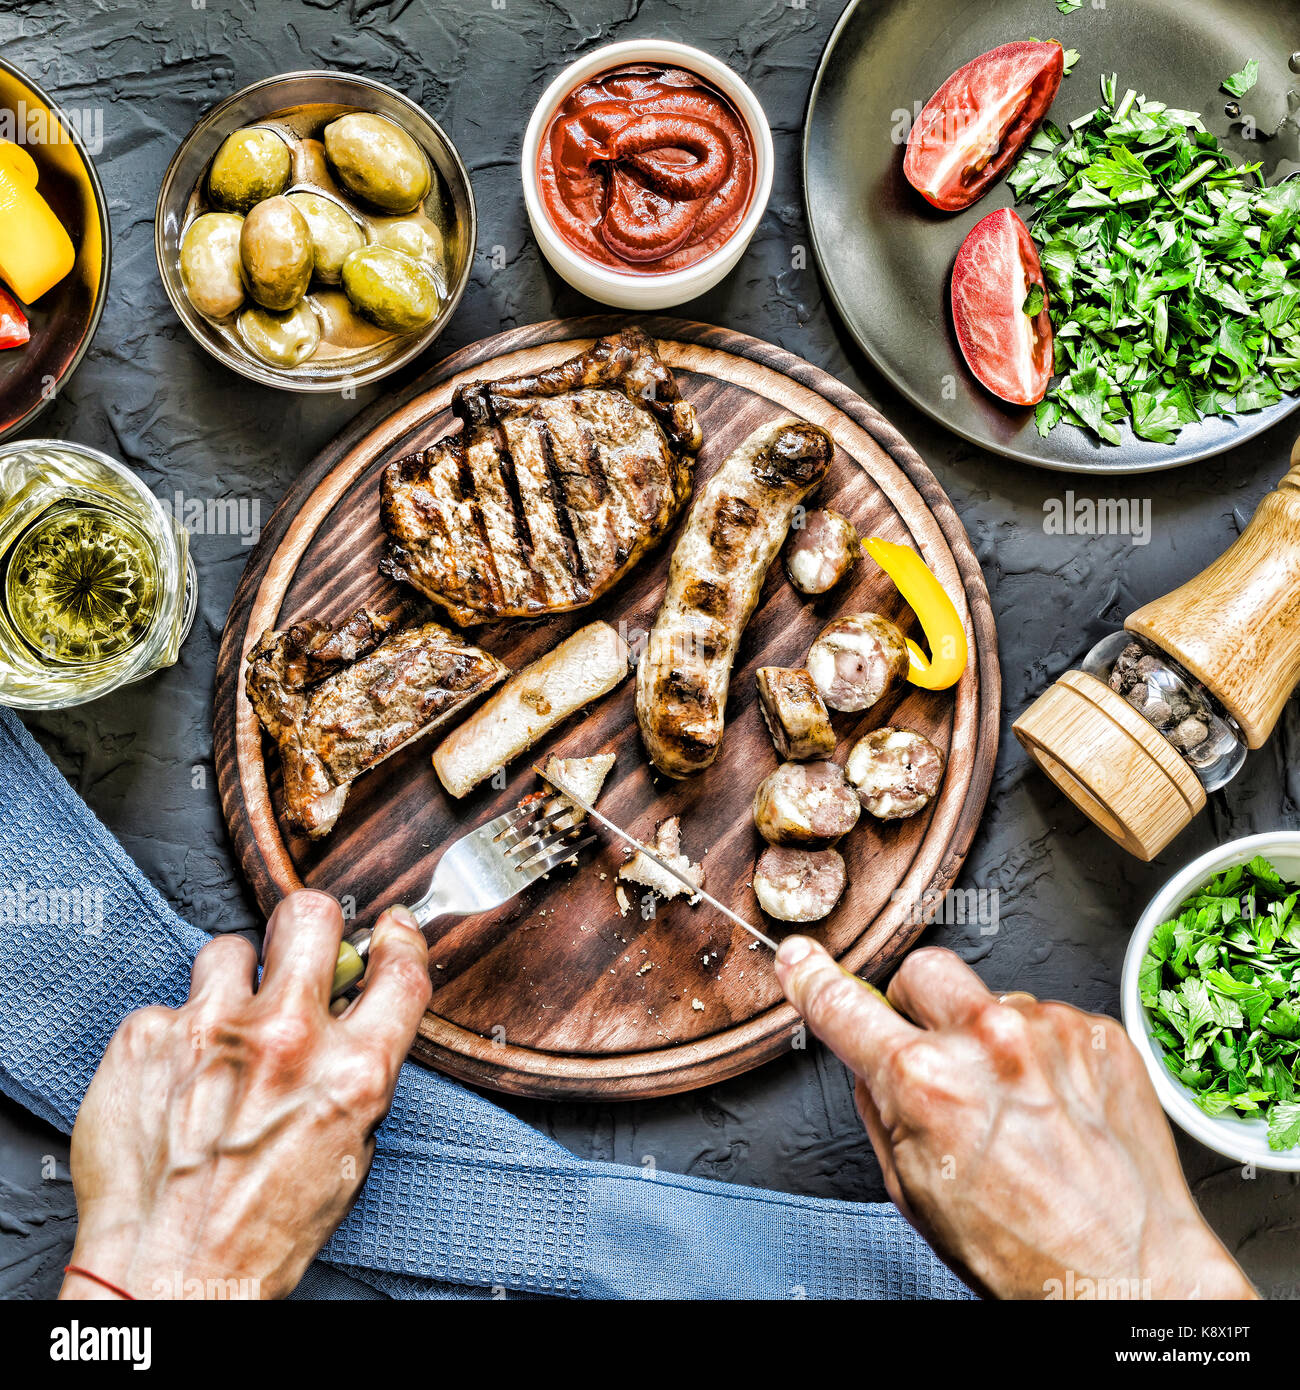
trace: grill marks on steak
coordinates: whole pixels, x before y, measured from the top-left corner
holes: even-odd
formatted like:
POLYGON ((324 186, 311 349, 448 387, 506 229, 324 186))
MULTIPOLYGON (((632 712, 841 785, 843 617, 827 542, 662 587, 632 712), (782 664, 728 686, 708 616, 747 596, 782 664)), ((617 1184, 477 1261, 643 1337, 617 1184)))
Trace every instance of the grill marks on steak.
POLYGON ((381 519, 390 540, 381 570, 409 583, 465 625, 508 617, 525 617, 583 607, 605 592, 671 527, 690 493, 700 432, 693 408, 681 398, 675 380, 645 333, 632 329, 599 341, 585 353, 535 375, 467 385, 456 393, 452 407, 463 428, 429 449, 397 460, 386 468, 381 485, 381 519))
POLYGON ((327 834, 337 822, 353 780, 446 721, 508 674, 508 669, 494 657, 437 623, 402 626, 420 617, 416 605, 402 605, 381 613, 361 608, 335 630, 311 619, 283 631, 267 631, 249 653, 245 687, 257 717, 280 747, 287 819, 295 829, 315 839, 327 834))

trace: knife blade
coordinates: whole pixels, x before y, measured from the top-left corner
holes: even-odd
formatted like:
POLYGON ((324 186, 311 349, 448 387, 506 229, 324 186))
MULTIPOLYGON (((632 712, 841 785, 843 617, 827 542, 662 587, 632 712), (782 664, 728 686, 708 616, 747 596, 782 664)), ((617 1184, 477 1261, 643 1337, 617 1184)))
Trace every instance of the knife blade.
POLYGON ((577 795, 558 778, 546 772, 537 764, 533 764, 533 770, 548 784, 573 803, 589 817, 608 829, 688 889, 692 897, 701 898, 774 952, 778 949, 777 943, 760 931, 704 890, 698 887, 684 874, 577 795))

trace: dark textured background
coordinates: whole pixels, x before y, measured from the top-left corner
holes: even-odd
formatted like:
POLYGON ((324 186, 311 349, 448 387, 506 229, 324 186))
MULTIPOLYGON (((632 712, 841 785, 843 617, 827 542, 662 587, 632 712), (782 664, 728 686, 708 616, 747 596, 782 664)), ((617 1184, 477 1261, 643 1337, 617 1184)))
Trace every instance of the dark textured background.
MULTIPOLYGON (((174 146, 208 106, 257 78, 301 67, 355 69, 391 83, 424 105, 457 144, 473 177, 482 226, 474 276, 456 318, 424 363, 500 329, 592 308, 546 269, 527 229, 517 170, 520 137, 534 101, 556 69, 596 44, 645 34, 682 39, 711 51, 744 74, 767 108, 777 145, 777 176, 769 214, 739 270, 684 314, 778 342, 852 384, 899 426, 949 489, 983 566, 1000 626, 1005 716, 996 784, 961 883, 1000 892, 1000 932, 948 927, 929 934, 973 963, 989 983, 1116 1014, 1118 977, 1129 930, 1148 898, 1174 869, 1226 837, 1299 823, 1295 756, 1300 720, 1293 702, 1273 739, 1159 862, 1144 866, 1118 852, 1032 771, 1009 731, 1012 719, 1038 691, 1137 604, 1185 579, 1225 547, 1285 465, 1297 425, 1283 425, 1242 450, 1180 472, 1097 483, 1010 466, 947 436, 883 385, 833 319, 809 259, 799 175, 803 112, 816 63, 842 6, 839 0, 358 0, 259 0, 77 0, 75 5, 0 1, 0 49, 70 107, 103 106, 105 147, 97 162, 111 206, 114 266, 108 306, 92 352, 65 393, 31 433, 84 441, 127 461, 163 496, 258 498, 264 518, 311 455, 366 403, 274 394, 226 372, 191 342, 168 307, 153 263, 153 197, 174 146), (1043 503, 1070 488, 1078 495, 1151 499, 1152 543, 1044 535, 1043 503)), ((116 698, 27 722, 76 788, 179 910, 210 931, 250 928, 255 920, 226 843, 211 767, 210 690, 220 630, 247 552, 237 537, 198 536, 192 542, 203 586, 197 623, 177 667, 116 698)), ((750 1184, 848 1199, 881 1199, 880 1173, 854 1113, 849 1079, 834 1058, 814 1049, 700 1093, 626 1105, 505 1103, 579 1154, 750 1184)), ((52 1293, 75 1227, 64 1140, 6 1102, 0 1105, 0 1293, 24 1298, 52 1293), (57 1177, 43 1181, 42 1155, 57 1158, 57 1177)), ((1276 1174, 1244 1179, 1238 1167, 1180 1137, 1185 1167, 1203 1211, 1252 1276, 1273 1296, 1300 1297, 1297 1180, 1276 1174)))

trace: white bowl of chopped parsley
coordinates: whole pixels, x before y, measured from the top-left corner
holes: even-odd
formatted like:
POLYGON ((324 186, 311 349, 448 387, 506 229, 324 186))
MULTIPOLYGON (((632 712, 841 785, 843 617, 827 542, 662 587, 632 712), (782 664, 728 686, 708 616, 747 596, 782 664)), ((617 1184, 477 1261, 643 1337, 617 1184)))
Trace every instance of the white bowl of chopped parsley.
POLYGON ((1270 1170, 1300 1171, 1300 832, 1278 831, 1237 839, 1196 859, 1166 884, 1140 917, 1125 958, 1121 991, 1122 1014, 1129 1034, 1143 1054, 1160 1100, 1169 1117, 1195 1139, 1224 1156, 1270 1170))

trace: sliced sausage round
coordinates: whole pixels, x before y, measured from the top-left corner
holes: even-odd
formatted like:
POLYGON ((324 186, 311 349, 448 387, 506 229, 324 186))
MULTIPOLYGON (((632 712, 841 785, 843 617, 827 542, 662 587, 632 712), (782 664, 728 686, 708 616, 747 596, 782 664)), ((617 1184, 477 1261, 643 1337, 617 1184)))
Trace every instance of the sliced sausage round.
POLYGON ((764 666, 755 673, 761 713, 779 756, 784 760, 802 761, 827 757, 835 751, 836 739, 826 708, 807 670, 764 666))
POLYGON ((854 566, 861 548, 858 532, 846 516, 832 509, 818 509, 807 514, 802 527, 792 530, 785 554, 785 569, 792 585, 803 594, 813 596, 824 594, 843 580, 854 566))
POLYGON ((848 881, 843 857, 834 849, 815 851, 774 846, 766 849, 756 865, 752 882, 760 906, 767 915, 781 921, 801 923, 819 920, 832 912, 848 881))
POLYGON ((837 618, 824 628, 809 650, 806 666, 826 705, 841 712, 860 712, 869 709, 903 678, 909 668, 909 656, 903 635, 893 623, 875 613, 865 612, 837 618))
POLYGON ((794 845, 809 848, 825 848, 849 832, 857 822, 862 810, 857 795, 847 782, 839 764, 828 761, 805 763, 787 762, 767 777, 756 790, 753 807, 755 824, 765 839, 772 845, 794 845))
POLYGON ((847 762, 847 774, 867 811, 881 820, 903 819, 922 810, 937 793, 944 771, 944 755, 934 744, 917 732, 902 728, 883 727, 869 733, 855 744, 847 762))

